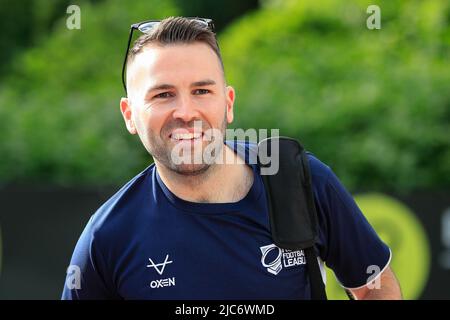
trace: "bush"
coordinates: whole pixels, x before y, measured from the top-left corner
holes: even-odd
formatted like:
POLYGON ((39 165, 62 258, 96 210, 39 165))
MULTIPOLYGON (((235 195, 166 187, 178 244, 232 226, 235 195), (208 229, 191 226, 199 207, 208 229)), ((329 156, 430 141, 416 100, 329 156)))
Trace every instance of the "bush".
POLYGON ((28 51, 15 61, 12 74, 4 80, 5 85, 0 89, 1 143, 0 182, 5 183, 49 183, 65 185, 88 184, 101 185, 122 184, 152 161, 138 140, 131 137, 126 130, 119 109, 119 101, 124 92, 121 83, 121 68, 130 25, 135 22, 145 20, 150 17, 159 18, 178 14, 177 8, 169 1, 149 0, 133 1, 133 5, 119 0, 111 0, 94 5, 87 1, 80 4, 81 12, 81 30, 70 30, 66 29, 66 17, 59 22, 53 35, 38 46, 28 51))
MULTIPOLYGON (((450 186, 450 140, 448 136, 450 113, 450 67, 448 62, 450 41, 450 6, 448 1, 378 1, 381 10, 382 30, 367 30, 366 23, 368 1, 266 1, 264 8, 232 24, 219 38, 228 79, 237 90, 235 127, 280 128, 281 134, 297 137, 316 155, 331 166, 351 189, 397 191, 450 186)), ((39 38, 40 44, 18 57, 10 67, 12 73, 2 79, 0 90, 0 136, 0 182, 109 185, 122 184, 152 161, 138 140, 127 133, 117 105, 123 93, 120 75, 129 24, 138 21, 180 14, 179 8, 170 1, 146 0, 134 1, 132 6, 120 0, 80 2, 82 30, 68 30, 63 19, 55 26, 52 36, 39 38)))
POLYGON ((228 80, 237 90, 235 127, 280 128, 280 134, 297 137, 310 150, 325 162, 331 165, 346 185, 352 189, 369 190, 381 189, 399 191, 450 186, 450 141, 448 132, 450 115, 450 65, 447 60, 450 55, 450 7, 448 1, 376 1, 381 9, 381 30, 366 29, 367 8, 371 1, 272 1, 263 9, 236 22, 221 35, 220 40, 228 80))

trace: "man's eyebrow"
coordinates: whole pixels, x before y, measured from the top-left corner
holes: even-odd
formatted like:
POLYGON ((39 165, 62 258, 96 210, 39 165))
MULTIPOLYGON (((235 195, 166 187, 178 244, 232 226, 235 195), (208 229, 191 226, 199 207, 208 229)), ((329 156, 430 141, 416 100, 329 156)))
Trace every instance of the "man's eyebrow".
MULTIPOLYGON (((166 84, 162 83, 164 84, 158 84, 148 88, 147 93, 158 90, 166 90, 173 89, 176 87, 175 86, 170 84, 166 84)), ((216 83, 214 80, 210 79, 204 79, 206 80, 202 80, 191 83, 190 87, 195 87, 211 85, 215 85, 216 83)))
POLYGON ((149 88, 148 87, 147 93, 157 90, 166 90, 175 88, 175 86, 170 84, 158 84, 149 88))
POLYGON ((214 80, 210 79, 207 79, 203 80, 191 83, 191 87, 195 87, 211 85, 215 85, 217 83, 214 80))

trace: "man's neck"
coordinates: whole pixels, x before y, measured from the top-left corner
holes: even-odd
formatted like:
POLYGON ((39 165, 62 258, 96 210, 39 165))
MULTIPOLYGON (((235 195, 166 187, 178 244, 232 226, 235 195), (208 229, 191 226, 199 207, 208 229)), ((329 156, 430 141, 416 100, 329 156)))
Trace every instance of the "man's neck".
POLYGON ((217 203, 225 203, 236 202, 244 198, 252 186, 254 178, 252 169, 232 150, 228 146, 224 145, 223 152, 224 159, 233 159, 232 164, 224 161, 220 164, 213 164, 204 172, 197 175, 184 175, 175 172, 155 161, 156 167, 162 180, 169 190, 178 197, 184 200, 194 202, 217 203))

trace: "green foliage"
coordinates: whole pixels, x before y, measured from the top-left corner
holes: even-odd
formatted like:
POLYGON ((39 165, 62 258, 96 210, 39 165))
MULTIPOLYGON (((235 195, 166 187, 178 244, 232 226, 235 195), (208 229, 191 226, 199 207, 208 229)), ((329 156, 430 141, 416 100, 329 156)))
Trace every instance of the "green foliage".
POLYGON ((259 6, 259 0, 188 0, 190 1, 182 0, 174 0, 177 5, 180 9, 184 16, 195 16, 209 18, 213 19, 216 31, 221 32, 223 28, 227 26, 233 19, 249 11, 257 9, 259 6))
MULTIPOLYGON (((8 71, 10 64, 14 57, 23 50, 37 44, 49 34, 56 20, 66 13, 66 7, 70 4, 70 0, 59 0, 55 1, 41 0, 24 0, 20 1, 12 0, 2 0, 0 3, 0 30, 3 30, 0 34, 0 77, 4 75, 8 71)), ((99 0, 90 0, 91 3, 99 0)))
MULTIPOLYGON (((448 131, 450 116, 449 64, 450 30, 450 4, 446 1, 376 1, 381 9, 381 30, 367 30, 366 23, 368 1, 321 1, 265 0, 263 9, 246 16, 226 29, 219 39, 229 82, 237 89, 235 126, 245 128, 281 128, 281 134, 297 137, 314 153, 331 166, 350 188, 394 190, 445 187, 450 187, 450 142, 448 131)), ((59 11, 39 0, 33 0, 35 31, 11 30, 11 39, 29 36, 35 46, 9 63, 10 75, 3 76, 0 86, 0 156, 0 183, 13 182, 71 184, 122 184, 151 161, 138 139, 127 134, 118 106, 122 92, 120 72, 129 26, 133 22, 179 14, 215 16, 215 11, 197 11, 173 1, 140 0, 129 3, 118 0, 88 0, 76 2, 81 8, 81 30, 67 30, 64 16, 54 25, 53 20, 59 11), (50 28, 53 33, 43 36, 50 28)), ((10 29, 15 21, 10 19, 5 29, 10 29)), ((229 13, 224 13, 225 21, 231 20, 229 13)), ((231 4, 222 10, 231 10, 231 4)))
POLYGON ((87 1, 79 3, 81 10, 81 30, 70 30, 66 28, 66 16, 57 24, 53 35, 15 60, 11 76, 7 77, 0 88, 0 115, 2 122, 0 129, 1 143, 0 182, 12 182, 70 184, 88 184, 103 185, 124 183, 152 160, 137 139, 132 138, 126 131, 119 109, 119 101, 123 91, 121 84, 121 69, 130 24, 152 17, 156 19, 179 14, 170 1, 148 0, 133 1, 133 5, 119 0, 111 0, 94 5, 87 1))
POLYGON ((325 1, 268 1, 265 8, 236 22, 221 35, 220 40, 228 81, 237 90, 235 127, 280 128, 280 134, 299 138, 305 146, 333 168, 349 188, 362 190, 387 189, 399 191, 422 188, 450 187, 450 137, 449 133, 450 113, 450 63, 450 5, 448 1, 376 1, 381 9, 381 30, 369 30, 366 26, 366 9, 373 1, 348 1, 329 0, 325 1))

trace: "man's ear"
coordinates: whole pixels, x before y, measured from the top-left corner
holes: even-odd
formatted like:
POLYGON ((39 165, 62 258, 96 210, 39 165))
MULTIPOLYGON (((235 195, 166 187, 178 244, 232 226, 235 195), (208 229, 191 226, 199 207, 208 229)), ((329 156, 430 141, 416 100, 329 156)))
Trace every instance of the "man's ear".
POLYGON ((233 108, 235 99, 235 91, 233 87, 231 86, 227 86, 226 89, 226 101, 227 107, 226 105, 227 110, 225 111, 227 111, 226 116, 227 114, 227 122, 231 124, 234 118, 233 108))
POLYGON ((132 118, 132 111, 129 99, 124 97, 122 97, 120 101, 120 109, 126 125, 127 129, 130 133, 131 134, 136 134, 137 132, 134 122, 132 118))

